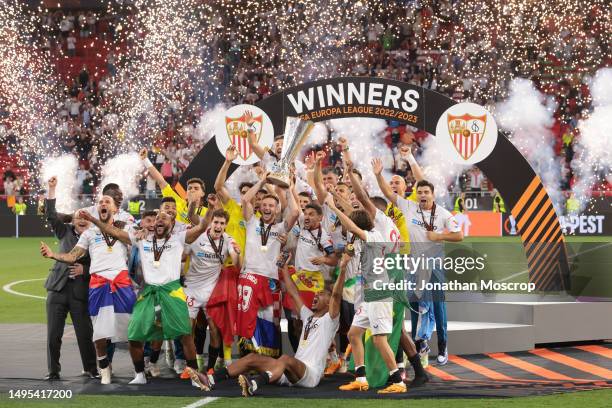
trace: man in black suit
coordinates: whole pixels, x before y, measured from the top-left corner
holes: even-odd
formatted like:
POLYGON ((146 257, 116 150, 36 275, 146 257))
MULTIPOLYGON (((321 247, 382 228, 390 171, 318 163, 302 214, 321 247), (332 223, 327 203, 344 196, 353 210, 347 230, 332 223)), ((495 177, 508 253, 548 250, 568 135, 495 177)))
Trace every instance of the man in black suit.
MULTIPOLYGON (((98 377, 95 349, 92 341, 93 329, 88 310, 89 270, 90 258, 87 256, 80 259, 73 265, 57 262, 53 266, 45 283, 45 287, 48 291, 46 304, 47 320, 47 347, 48 373, 45 380, 56 380, 60 378, 61 366, 59 360, 63 333, 68 312, 70 312, 78 343, 83 367, 83 374, 93 378, 98 377)), ((70 223, 65 223, 59 219, 55 206, 56 202, 55 191, 57 184, 57 177, 52 177, 48 183, 48 197, 45 201, 45 212, 47 220, 59 242, 59 252, 68 252, 74 248, 80 236, 89 226, 89 222, 83 219, 77 218, 70 223)))

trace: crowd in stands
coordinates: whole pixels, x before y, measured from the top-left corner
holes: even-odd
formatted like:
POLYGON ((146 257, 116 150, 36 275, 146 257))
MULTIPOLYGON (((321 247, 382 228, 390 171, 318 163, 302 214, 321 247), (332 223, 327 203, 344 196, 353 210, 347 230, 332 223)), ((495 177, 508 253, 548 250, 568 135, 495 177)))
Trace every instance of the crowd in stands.
MULTIPOLYGON (((458 0, 439 0, 422 6, 405 6, 411 2, 397 2, 382 15, 365 18, 362 28, 362 41, 353 41, 350 46, 357 49, 357 58, 341 62, 349 75, 371 75, 400 80, 432 89, 460 101, 467 100, 488 106, 498 102, 490 89, 493 85, 491 60, 498 60, 497 68, 507 80, 516 75, 532 78, 542 92, 555 96, 558 105, 552 130, 557 141, 555 147, 564 168, 562 188, 569 189, 574 181, 570 165, 578 132, 577 124, 590 107, 589 89, 583 80, 585 75, 594 73, 596 56, 609 56, 603 29, 594 25, 589 11, 578 23, 591 30, 589 38, 573 33, 569 27, 537 51, 528 49, 526 61, 500 61, 499 44, 483 45, 480 38, 471 38, 461 46, 463 55, 455 55, 457 22, 452 12, 458 0), (568 61, 583 61, 582 67, 570 66, 568 61)), ((116 129, 119 119, 113 104, 114 96, 127 90, 114 87, 130 43, 124 33, 130 28, 131 14, 57 10, 40 15, 40 28, 31 40, 48 52, 56 64, 57 76, 65 81, 58 84, 58 91, 62 96, 57 112, 59 124, 58 131, 63 151, 75 153, 79 161, 78 184, 80 194, 91 194, 99 181, 100 165, 114 155, 113 148, 104 142, 116 129)), ((253 44, 239 42, 234 38, 217 38, 223 52, 214 56, 218 62, 216 92, 200 92, 207 97, 186 99, 168 106, 160 120, 162 130, 155 141, 154 162, 169 183, 175 183, 203 144, 194 135, 200 115, 219 101, 227 104, 254 103, 290 84, 283 67, 283 61, 274 52, 282 41, 281 34, 263 40, 270 43, 266 50, 254 49, 253 44)), ((412 182, 409 167, 402 157, 403 146, 412 145, 418 161, 420 145, 426 133, 399 123, 390 122, 383 136, 393 160, 393 171, 412 182)), ((29 194, 27 174, 16 175, 9 162, 15 140, 8 125, 0 131, 0 153, 8 158, 9 167, 3 170, 0 194, 29 194)), ((458 188, 464 191, 490 191, 494 188, 481 172, 472 169, 465 173, 458 188)), ((317 147, 331 151, 330 164, 341 167, 339 150, 330 136, 328 143, 317 147)), ((296 7, 287 11, 299 14, 304 11, 296 7)), ((7 111, 0 106, 0 122, 7 111)), ((144 185, 143 192, 154 193, 144 185)), ((612 62, 604 58, 604 65, 612 62)), ((611 189, 609 185, 597 188, 611 189)))

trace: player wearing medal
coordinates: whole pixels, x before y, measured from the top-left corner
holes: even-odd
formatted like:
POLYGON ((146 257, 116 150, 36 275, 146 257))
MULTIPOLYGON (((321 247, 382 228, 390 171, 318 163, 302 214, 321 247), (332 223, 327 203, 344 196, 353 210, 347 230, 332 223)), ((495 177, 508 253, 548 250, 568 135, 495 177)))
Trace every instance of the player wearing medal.
POLYGON ((80 237, 75 247, 68 253, 53 253, 46 244, 41 242, 41 253, 45 257, 72 264, 88 252, 91 259, 88 307, 93 325, 93 338, 99 362, 101 379, 101 384, 111 384, 111 371, 107 354, 107 338, 114 342, 127 341, 127 331, 134 304, 136 299, 127 268, 127 242, 118 242, 116 237, 109 235, 105 229, 110 227, 127 235, 122 223, 113 227, 113 217, 117 210, 114 200, 109 196, 102 196, 98 204, 97 209, 100 219, 95 218, 88 213, 81 211, 77 212, 77 216, 93 222, 96 226, 88 229, 80 237))
MULTIPOLYGON (((401 210, 408 223, 412 226, 409 230, 413 256, 444 257, 444 249, 443 242, 457 242, 463 239, 461 229, 454 217, 449 211, 436 204, 434 200, 434 186, 428 180, 420 180, 416 186, 417 202, 403 198, 396 194, 389 188, 379 183, 384 195, 401 210)), ((448 362, 447 337, 447 327, 446 308, 443 291, 435 291, 429 295, 425 295, 428 299, 423 300, 428 306, 432 307, 438 339, 438 347, 439 353, 437 359, 438 364, 443 365, 448 362)), ((444 270, 435 269, 431 271, 424 271, 431 276, 418 276, 419 280, 438 282, 444 281, 444 270)), ((377 179, 382 177, 379 172, 375 171, 377 179)), ((419 281, 416 287, 420 287, 419 281)), ((412 333, 416 331, 415 326, 412 333)))
POLYGON ((280 209, 278 197, 271 195, 267 195, 262 199, 260 207, 261 215, 259 219, 254 216, 252 200, 256 193, 261 189, 268 175, 264 174, 261 180, 250 189, 242 198, 242 205, 243 215, 246 221, 247 235, 244 263, 238 284, 238 295, 237 334, 245 339, 254 339, 254 347, 249 347, 249 341, 242 341, 247 349, 276 356, 280 351, 279 321, 280 317, 280 289, 278 281, 278 269, 276 262, 279 255, 287 233, 291 230, 298 217, 297 205, 292 194, 287 191, 287 199, 288 205, 285 220, 276 221, 280 209))
POLYGON ((299 345, 294 357, 283 355, 277 359, 256 354, 250 354, 236 361, 228 367, 215 370, 214 374, 207 376, 199 373, 202 383, 210 382, 210 389, 215 385, 230 378, 238 377, 243 397, 256 395, 264 385, 273 383, 278 385, 308 388, 313 388, 317 386, 322 378, 327 356, 327 352, 338 329, 339 323, 340 304, 347 264, 350 258, 349 254, 344 254, 340 262, 340 273, 331 293, 327 288, 317 292, 309 308, 303 303, 296 286, 290 278, 285 263, 283 276, 288 292, 293 299, 302 319, 305 323, 301 332, 299 345), (254 377, 248 374, 253 371, 259 372, 254 377))
MULTIPOLYGON (((212 212, 210 227, 194 242, 188 246, 186 252, 191 254, 191 260, 188 271, 185 277, 185 293, 190 317, 194 324, 198 313, 201 309, 206 314, 206 305, 219 279, 223 265, 228 257, 232 259, 232 263, 238 267, 240 263, 239 259, 240 249, 232 237, 224 232, 230 216, 223 209, 217 209, 212 212)), ((213 369, 218 356, 222 356, 222 345, 220 332, 211 318, 207 317, 210 334, 210 343, 207 370, 213 369)))
MULTIPOLYGON (((392 329, 392 301, 366 302, 363 297, 362 283, 355 290, 355 315, 348 334, 355 361, 356 380, 339 388, 344 391, 365 391, 369 389, 366 377, 365 357, 362 337, 368 327, 372 331, 374 345, 380 353, 389 371, 388 387, 378 391, 380 393, 398 393, 406 391, 406 387, 401 378, 395 359, 395 352, 390 348, 387 338, 392 329)), ((351 239, 352 243, 347 246, 347 250, 355 253, 354 258, 359 261, 359 266, 352 266, 359 270, 356 280, 361 281, 363 268, 370 267, 367 262, 363 245, 370 243, 374 245, 382 245, 382 251, 388 251, 388 240, 384 238, 380 230, 376 229, 374 223, 367 210, 356 209, 348 217, 336 207, 332 197, 328 195, 326 203, 337 214, 342 224, 356 239, 351 239)), ((389 220, 390 226, 394 227, 393 222, 389 220)))
MULTIPOLYGON (((145 239, 139 239, 133 229, 126 231, 103 224, 86 213, 82 216, 91 221, 109 235, 126 243, 130 243, 138 248, 143 272, 144 286, 138 297, 128 329, 129 350, 135 367, 135 377, 129 384, 147 384, 144 369, 143 341, 156 341, 180 337, 187 362, 188 370, 197 371, 197 363, 188 310, 184 291, 180 284, 181 260, 184 245, 193 243, 206 229, 208 223, 205 221, 190 229, 178 232, 171 230, 173 220, 170 214, 160 211, 156 218, 154 232, 146 234, 145 239)), ((202 384, 192 379, 192 384, 203 389, 208 389, 202 384)))
POLYGON ((305 303, 309 305, 312 301, 312 296, 324 287, 325 283, 331 283, 331 278, 328 273, 328 269, 323 266, 335 266, 338 261, 337 257, 333 249, 333 244, 329 235, 322 225, 322 208, 317 204, 307 204, 303 214, 303 220, 298 233, 295 260, 295 267, 297 272, 291 277, 296 282, 305 303))

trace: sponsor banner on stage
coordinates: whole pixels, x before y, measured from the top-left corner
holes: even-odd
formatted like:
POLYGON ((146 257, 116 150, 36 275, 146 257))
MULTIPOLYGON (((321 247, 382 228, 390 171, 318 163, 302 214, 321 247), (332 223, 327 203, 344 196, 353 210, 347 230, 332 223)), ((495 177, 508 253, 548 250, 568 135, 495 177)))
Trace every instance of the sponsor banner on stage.
POLYGON ((567 235, 590 236, 595 236, 602 235, 607 236, 612 235, 612 212, 594 214, 590 213, 575 215, 565 215, 559 217, 563 233, 567 235))

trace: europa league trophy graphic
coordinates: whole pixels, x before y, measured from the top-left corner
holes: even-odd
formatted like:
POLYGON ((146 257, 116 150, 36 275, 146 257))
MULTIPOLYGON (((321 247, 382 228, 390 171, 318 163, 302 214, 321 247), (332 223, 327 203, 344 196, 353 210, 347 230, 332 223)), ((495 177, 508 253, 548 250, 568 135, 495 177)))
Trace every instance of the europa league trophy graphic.
POLYGON ((288 188, 290 183, 290 174, 289 167, 294 161, 297 155, 308 137, 314 126, 313 121, 305 121, 297 117, 287 117, 283 141, 283 146, 280 159, 273 167, 266 181, 269 183, 277 185, 283 188, 288 188))

